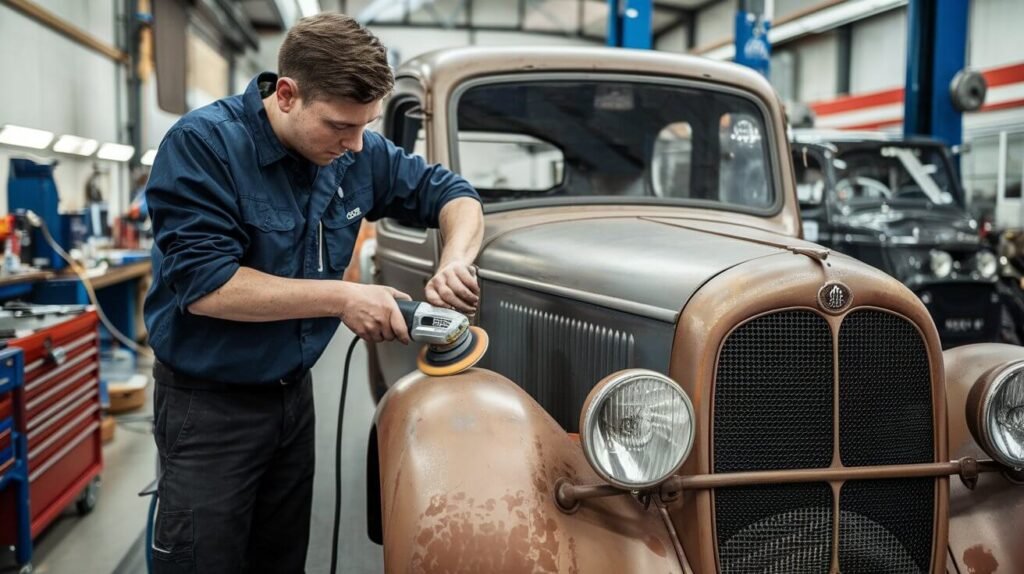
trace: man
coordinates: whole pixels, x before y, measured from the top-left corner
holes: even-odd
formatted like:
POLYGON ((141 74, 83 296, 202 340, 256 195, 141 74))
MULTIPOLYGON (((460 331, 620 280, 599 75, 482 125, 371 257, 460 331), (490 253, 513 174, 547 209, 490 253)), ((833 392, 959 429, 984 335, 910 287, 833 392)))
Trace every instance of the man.
POLYGON ((342 321, 362 339, 410 341, 395 299, 409 296, 390 288, 341 281, 361 220, 388 216, 439 228, 446 240, 438 271, 424 290, 428 302, 472 313, 480 292, 471 265, 479 249, 483 223, 478 195, 466 181, 446 170, 409 155, 365 127, 377 118, 394 81, 381 43, 352 19, 338 14, 323 14, 299 21, 288 34, 279 52, 279 77, 265 72, 252 81, 243 95, 227 98, 185 115, 163 138, 146 193, 155 235, 154 280, 144 312, 156 357, 155 438, 160 456, 159 504, 152 547, 155 572, 303 572, 308 541, 314 466, 314 416, 310 371, 342 321))

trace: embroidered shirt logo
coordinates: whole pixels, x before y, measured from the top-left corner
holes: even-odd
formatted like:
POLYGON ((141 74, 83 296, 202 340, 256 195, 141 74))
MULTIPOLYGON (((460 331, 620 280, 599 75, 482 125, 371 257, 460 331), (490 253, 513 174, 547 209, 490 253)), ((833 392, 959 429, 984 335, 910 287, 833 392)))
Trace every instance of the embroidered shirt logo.
POLYGON ((346 214, 346 219, 351 220, 355 218, 360 216, 362 214, 361 209, 360 207, 356 207, 356 208, 350 211, 346 214))

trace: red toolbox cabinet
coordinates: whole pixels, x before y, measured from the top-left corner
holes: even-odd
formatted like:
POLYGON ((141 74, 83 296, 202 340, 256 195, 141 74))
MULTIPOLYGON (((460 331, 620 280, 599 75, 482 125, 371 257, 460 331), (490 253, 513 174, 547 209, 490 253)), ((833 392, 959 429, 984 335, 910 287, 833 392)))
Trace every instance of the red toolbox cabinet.
MULTIPOLYGON (((37 318, 18 326, 34 330, 32 334, 8 341, 8 345, 22 349, 24 354, 24 385, 22 393, 14 394, 25 420, 18 421, 19 430, 27 437, 31 527, 31 538, 35 537, 59 515, 102 471, 101 436, 100 432, 99 347, 98 318, 93 310, 72 316, 37 318)), ((10 488, 0 493, 0 544, 13 544, 16 538, 14 523, 15 494, 10 488)))

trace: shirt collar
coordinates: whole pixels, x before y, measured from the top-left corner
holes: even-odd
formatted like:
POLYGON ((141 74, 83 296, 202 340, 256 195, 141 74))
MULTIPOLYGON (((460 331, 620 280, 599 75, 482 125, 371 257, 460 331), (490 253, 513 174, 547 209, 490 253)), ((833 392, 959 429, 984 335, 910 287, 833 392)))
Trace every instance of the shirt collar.
POLYGON ((253 135, 259 160, 260 166, 265 167, 287 156, 288 152, 273 131, 263 104, 263 97, 260 90, 260 85, 269 82, 272 90, 278 78, 276 74, 269 72, 263 72, 255 77, 248 85, 243 96, 245 117, 253 135))

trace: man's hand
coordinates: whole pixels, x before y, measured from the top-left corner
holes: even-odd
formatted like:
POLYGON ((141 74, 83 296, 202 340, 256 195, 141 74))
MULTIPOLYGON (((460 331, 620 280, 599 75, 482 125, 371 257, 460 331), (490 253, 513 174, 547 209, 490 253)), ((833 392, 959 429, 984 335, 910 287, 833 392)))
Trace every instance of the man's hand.
POLYGON ((369 285, 345 282, 345 303, 340 316, 345 325, 361 338, 374 342, 398 340, 405 344, 410 342, 407 327, 395 299, 411 300, 411 296, 387 286, 369 285))
POLYGON ((442 265, 435 276, 428 282, 425 288, 425 295, 428 303, 442 308, 452 308, 466 314, 474 314, 477 308, 480 290, 476 276, 476 268, 466 262, 455 261, 442 265))

